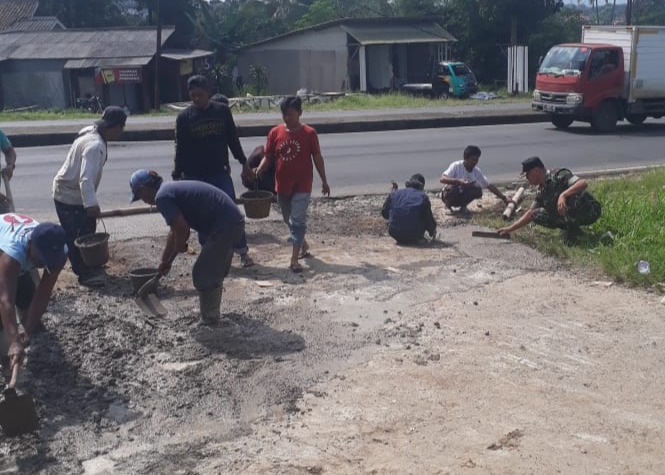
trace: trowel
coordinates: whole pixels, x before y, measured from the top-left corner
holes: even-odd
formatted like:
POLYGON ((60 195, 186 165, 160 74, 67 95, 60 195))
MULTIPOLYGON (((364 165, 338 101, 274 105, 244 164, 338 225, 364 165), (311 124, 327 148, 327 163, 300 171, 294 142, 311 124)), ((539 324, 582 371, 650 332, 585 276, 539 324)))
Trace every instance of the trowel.
POLYGON ((10 381, 3 393, 3 399, 0 403, 0 425, 7 436, 12 437, 35 431, 39 427, 37 415, 33 398, 27 393, 18 394, 15 388, 17 381, 20 363, 13 367, 10 381))
POLYGON ((496 231, 492 232, 478 231, 473 231, 472 233, 472 237, 488 238, 509 240, 511 239, 510 234, 500 234, 496 231))

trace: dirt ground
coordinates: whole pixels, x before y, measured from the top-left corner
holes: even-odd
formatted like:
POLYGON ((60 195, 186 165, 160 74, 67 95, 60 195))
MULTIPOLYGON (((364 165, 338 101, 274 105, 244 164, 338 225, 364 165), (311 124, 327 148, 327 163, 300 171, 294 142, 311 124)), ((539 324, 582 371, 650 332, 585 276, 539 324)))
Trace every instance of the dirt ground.
POLYGON ((237 260, 225 285, 222 324, 212 328, 197 326, 197 300, 191 285, 191 267, 196 256, 182 256, 160 286, 159 295, 170 314, 162 319, 144 317, 135 306, 127 270, 156 263, 166 228, 154 229, 155 237, 113 242, 108 285, 103 291, 80 290, 69 273, 62 278, 45 320, 47 331, 35 337, 19 386, 35 396, 42 425, 38 433, 14 439, 0 438, 0 474, 24 473, 105 475, 116 474, 469 474, 623 474, 662 474, 665 443, 665 313, 658 296, 608 285, 582 271, 567 268, 517 243, 470 238, 473 227, 461 219, 445 217, 438 200, 433 199, 441 227, 439 241, 417 247, 398 247, 387 235, 379 212, 381 196, 313 202, 309 238, 314 256, 306 261, 303 275, 287 272, 289 250, 284 225, 276 220, 247 222, 248 237, 257 266, 241 270, 237 260))

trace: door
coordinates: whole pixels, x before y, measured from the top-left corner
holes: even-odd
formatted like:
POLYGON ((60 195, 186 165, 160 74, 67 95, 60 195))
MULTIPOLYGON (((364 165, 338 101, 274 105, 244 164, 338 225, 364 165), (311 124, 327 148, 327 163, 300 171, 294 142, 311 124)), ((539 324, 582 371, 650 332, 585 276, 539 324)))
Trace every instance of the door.
POLYGON ((584 91, 585 97, 584 103, 586 107, 595 108, 606 99, 620 97, 623 86, 623 68, 620 62, 620 50, 616 49, 598 49, 593 52, 588 63, 587 80, 588 84, 584 91))

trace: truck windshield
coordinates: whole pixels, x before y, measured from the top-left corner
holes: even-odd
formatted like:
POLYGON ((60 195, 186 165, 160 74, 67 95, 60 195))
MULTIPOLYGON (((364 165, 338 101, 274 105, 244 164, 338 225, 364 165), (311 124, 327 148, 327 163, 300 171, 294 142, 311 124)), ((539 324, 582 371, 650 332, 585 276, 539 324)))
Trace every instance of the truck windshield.
POLYGON ((591 51, 588 47, 558 46, 550 49, 543 61, 538 72, 541 74, 567 75, 580 75, 584 68, 591 51))
POLYGON ((466 65, 451 65, 451 69, 452 69, 455 76, 466 76, 470 74, 470 70, 468 69, 466 65))

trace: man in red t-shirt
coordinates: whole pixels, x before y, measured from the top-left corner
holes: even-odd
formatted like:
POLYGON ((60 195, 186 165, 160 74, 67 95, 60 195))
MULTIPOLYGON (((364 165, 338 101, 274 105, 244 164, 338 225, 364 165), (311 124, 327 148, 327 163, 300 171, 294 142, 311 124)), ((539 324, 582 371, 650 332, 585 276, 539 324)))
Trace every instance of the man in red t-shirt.
POLYGON ((330 189, 326 178, 325 167, 316 131, 307 125, 299 122, 303 111, 300 97, 290 96, 282 100, 281 107, 284 123, 275 127, 269 132, 265 149, 265 156, 255 173, 260 175, 271 168, 271 164, 275 163, 275 188, 285 223, 289 226, 293 248, 290 269, 297 273, 303 270, 298 260, 309 256, 309 246, 305 239, 307 210, 312 190, 313 178, 313 163, 322 181, 322 194, 330 196, 330 189))

